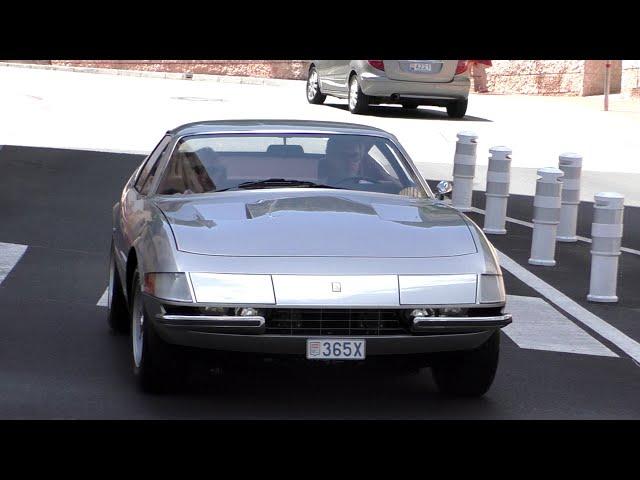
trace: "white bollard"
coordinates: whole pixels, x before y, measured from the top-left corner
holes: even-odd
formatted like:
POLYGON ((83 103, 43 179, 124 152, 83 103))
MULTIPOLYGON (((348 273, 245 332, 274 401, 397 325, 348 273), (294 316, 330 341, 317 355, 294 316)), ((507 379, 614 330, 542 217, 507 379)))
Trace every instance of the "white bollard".
POLYGON ((511 156, 512 150, 507 147, 501 146, 490 148, 490 154, 487 174, 485 216, 483 232, 491 234, 506 234, 505 223, 507 204, 509 193, 511 156))
POLYGON ((551 167, 537 169, 538 176, 534 201, 534 216, 533 220, 534 226, 530 257, 528 263, 533 265, 556 266, 555 255, 557 228, 560 220, 562 182, 561 179, 564 174, 562 170, 551 167))
POLYGON ((614 192, 602 192, 595 194, 594 213, 591 234, 592 235, 590 289, 587 299, 593 302, 617 302, 618 298, 616 294, 617 286, 618 263, 619 259, 623 229, 624 196, 614 192))
POLYGON ((559 156, 559 168, 565 173, 562 182, 562 204, 557 235, 557 241, 564 242, 577 242, 576 232, 578 209, 580 201, 580 181, 582 162, 582 156, 575 153, 564 153, 559 156))
POLYGON ((452 206, 461 211, 469 211, 471 207, 472 203, 473 181, 475 173, 477 140, 478 136, 474 133, 469 131, 462 131, 457 134, 457 138, 456 149, 454 157, 454 166, 453 171, 454 187, 452 193, 452 206))

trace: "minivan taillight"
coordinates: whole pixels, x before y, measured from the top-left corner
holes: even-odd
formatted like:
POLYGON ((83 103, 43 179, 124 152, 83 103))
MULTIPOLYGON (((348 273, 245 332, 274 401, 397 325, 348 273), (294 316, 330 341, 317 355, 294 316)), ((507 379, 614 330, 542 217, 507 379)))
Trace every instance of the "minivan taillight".
POLYGON ((468 61, 466 60, 458 60, 457 66, 456 68, 455 75, 458 75, 463 73, 467 70, 468 66, 468 61))
POLYGON ((375 68, 379 70, 384 71, 384 65, 383 60, 368 60, 368 63, 375 68))

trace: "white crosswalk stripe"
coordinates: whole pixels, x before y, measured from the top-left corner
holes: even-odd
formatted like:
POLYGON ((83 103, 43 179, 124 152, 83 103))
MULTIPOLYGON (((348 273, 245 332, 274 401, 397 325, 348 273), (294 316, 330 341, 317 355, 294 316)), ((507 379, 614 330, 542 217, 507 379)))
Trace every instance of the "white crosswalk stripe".
POLYGON ((28 247, 24 245, 0 242, 0 284, 1 284, 26 251, 28 247))
POLYGON ((614 357, 618 356, 550 305, 543 298, 507 295, 506 311, 513 314, 513 322, 502 330, 520 347, 528 349, 614 357))
POLYGON ((96 305, 99 306, 104 307, 108 307, 108 286, 98 301, 96 305))
POLYGON ((549 284, 544 281, 500 251, 498 251, 500 265, 521 281, 534 289, 547 300, 572 316, 578 322, 586 326, 614 344, 637 362, 640 362, 640 344, 599 317, 577 303, 549 284))

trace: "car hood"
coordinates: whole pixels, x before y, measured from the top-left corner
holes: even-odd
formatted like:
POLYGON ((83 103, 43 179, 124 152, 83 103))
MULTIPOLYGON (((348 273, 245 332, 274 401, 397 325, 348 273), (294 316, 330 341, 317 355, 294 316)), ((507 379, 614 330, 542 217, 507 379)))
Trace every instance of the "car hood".
POLYGON ((237 256, 337 257, 424 258, 465 255, 476 253, 476 246, 469 228, 461 215, 454 209, 429 199, 417 199, 403 196, 343 190, 303 189, 292 188, 221 192, 213 194, 161 197, 156 203, 168 220, 173 231, 178 249, 185 252, 208 255, 237 256))

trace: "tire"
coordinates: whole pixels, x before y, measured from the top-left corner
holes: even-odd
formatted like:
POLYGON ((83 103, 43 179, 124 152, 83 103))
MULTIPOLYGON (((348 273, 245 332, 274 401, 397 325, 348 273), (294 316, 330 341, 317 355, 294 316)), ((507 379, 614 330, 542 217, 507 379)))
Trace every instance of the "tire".
POLYGON ((500 339, 500 333, 498 329, 482 346, 477 349, 465 352, 456 353, 452 355, 446 355, 432 366, 432 371, 435 382, 440 392, 451 395, 471 397, 478 397, 484 395, 489 389, 494 379, 498 364, 500 339))
POLYGON ((133 370, 140 388, 147 393, 167 393, 178 389, 183 383, 186 376, 186 364, 181 352, 173 346, 163 341, 158 335, 153 326, 151 321, 148 321, 142 300, 142 292, 139 272, 136 267, 133 276, 131 295, 131 339, 133 370))
POLYGON ((448 116, 452 118, 464 118, 467 109, 468 101, 467 99, 463 100, 459 100, 448 104, 446 108, 448 116))
POLYGON ((306 89, 307 99, 309 103, 314 104, 321 104, 326 100, 326 95, 321 93, 320 86, 319 76, 316 67, 311 67, 309 71, 307 80, 306 89))
POLYGON ((361 89, 356 75, 352 75, 349 81, 349 109, 351 113, 356 114, 360 114, 364 113, 368 110, 369 104, 369 100, 367 96, 363 93, 361 89))
POLYGON ((128 306, 124 292, 115 262, 114 246, 112 241, 111 247, 109 271, 108 300, 109 311, 108 316, 108 325, 113 332, 122 334, 130 332, 130 319, 128 306))

